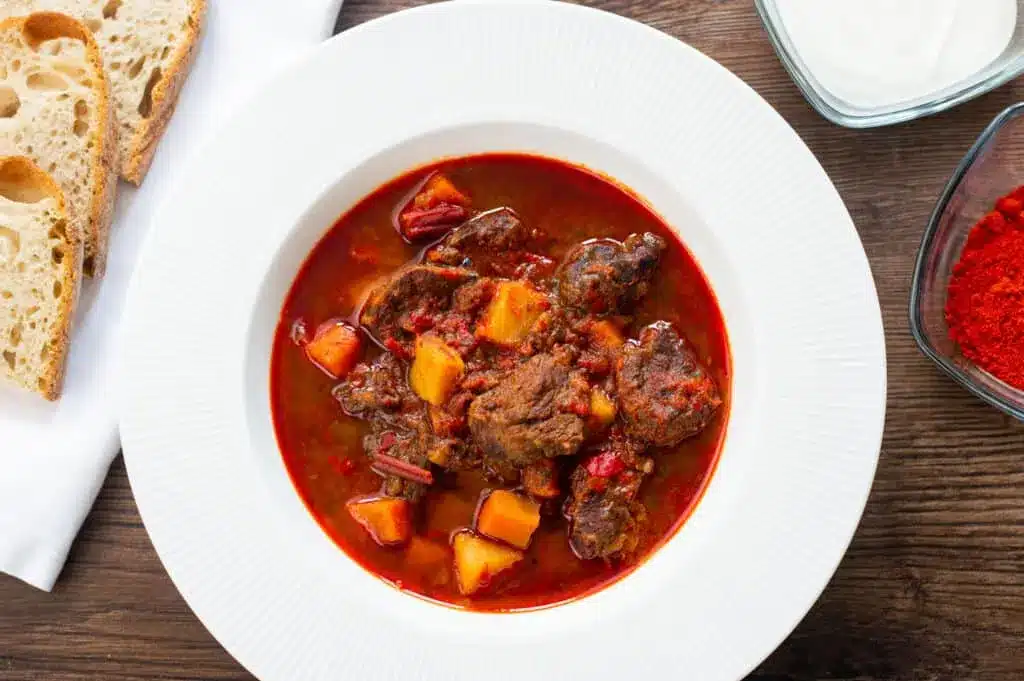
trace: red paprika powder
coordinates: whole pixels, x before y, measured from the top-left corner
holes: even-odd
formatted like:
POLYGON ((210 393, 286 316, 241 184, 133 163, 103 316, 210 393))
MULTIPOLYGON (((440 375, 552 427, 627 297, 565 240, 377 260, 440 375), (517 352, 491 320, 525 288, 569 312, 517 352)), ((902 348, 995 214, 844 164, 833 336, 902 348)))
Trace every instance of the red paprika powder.
POLYGON ((963 356, 997 378, 1014 387, 1024 390, 1024 185, 997 201, 994 210, 983 217, 972 229, 949 282, 945 312, 950 337, 958 346, 963 356))

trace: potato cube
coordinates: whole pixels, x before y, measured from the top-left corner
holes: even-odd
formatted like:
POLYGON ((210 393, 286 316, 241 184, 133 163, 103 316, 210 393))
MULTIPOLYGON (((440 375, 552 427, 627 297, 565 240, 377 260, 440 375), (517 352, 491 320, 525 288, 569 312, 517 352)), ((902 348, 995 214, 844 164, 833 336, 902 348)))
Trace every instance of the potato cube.
POLYGON ((470 203, 469 199, 457 189, 453 183, 444 175, 440 173, 436 173, 429 178, 422 189, 415 198, 414 203, 415 207, 421 209, 432 208, 440 204, 445 203, 468 207, 470 203))
POLYGON ((550 306, 546 296, 522 281, 503 281, 498 284, 494 296, 477 328, 477 336, 499 344, 514 344, 523 340, 543 313, 550 306))
POLYGON ((394 546, 406 543, 412 534, 411 510, 409 501, 403 498, 383 497, 357 497, 348 501, 345 506, 352 518, 363 527, 380 546, 394 546))
POLYGON ((426 334, 417 338, 413 362, 410 372, 410 384, 416 394, 430 404, 437 406, 442 404, 449 398, 464 370, 464 362, 457 352, 451 348, 440 338, 432 334, 426 334))
POLYGON ((490 584, 498 574, 514 566, 523 559, 523 553, 481 537, 470 531, 466 530, 456 533, 452 540, 455 560, 455 569, 460 592, 464 595, 471 595, 490 584))
POLYGON ((477 515, 476 530, 487 537, 505 542, 520 549, 528 548, 533 535, 540 522, 540 505, 535 501, 522 495, 505 490, 495 490, 485 497, 477 515))
POLYGON ((608 427, 615 419, 617 412, 617 408, 615 402, 600 388, 594 387, 591 392, 590 401, 590 418, 588 422, 592 430, 601 430, 608 427))
POLYGON ((357 331, 348 324, 336 320, 322 324, 318 329, 313 339, 304 346, 307 357, 323 371, 336 379, 341 378, 351 370, 358 360, 361 348, 361 343, 357 331))
POLYGON ((625 342, 625 340, 617 327, 607 320, 594 321, 589 327, 588 334, 591 344, 596 347, 602 350, 615 350, 622 347, 625 342))

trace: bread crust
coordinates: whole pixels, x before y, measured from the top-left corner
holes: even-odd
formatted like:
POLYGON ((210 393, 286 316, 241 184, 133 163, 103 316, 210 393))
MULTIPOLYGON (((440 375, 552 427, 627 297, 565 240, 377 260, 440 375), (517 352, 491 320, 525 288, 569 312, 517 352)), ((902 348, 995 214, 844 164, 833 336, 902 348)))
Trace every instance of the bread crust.
POLYGON ((45 40, 61 37, 76 39, 84 43, 88 62, 98 76, 96 87, 98 109, 103 131, 92 150, 90 164, 97 181, 92 189, 88 218, 88 232, 85 236, 85 254, 82 269, 87 276, 98 279, 105 275, 109 237, 116 194, 117 142, 117 131, 107 75, 103 65, 102 54, 91 32, 81 21, 64 14, 53 12, 37 12, 26 16, 9 18, 0 22, 0 31, 12 28, 20 31, 30 45, 45 40))
POLYGON ((122 160, 121 175, 125 180, 137 185, 141 184, 151 165, 160 140, 176 108, 180 93, 194 62, 204 27, 207 10, 207 0, 191 0, 187 33, 170 60, 168 69, 154 86, 151 92, 152 107, 151 114, 135 133, 130 145, 129 157, 122 160))
POLYGON ((49 401, 57 401, 62 391, 67 356, 70 349, 71 329, 80 293, 81 278, 79 274, 83 261, 83 236, 70 218, 62 190, 53 178, 25 156, 0 157, 0 177, 14 181, 22 177, 25 184, 32 184, 40 188, 57 203, 58 209, 64 220, 69 253, 62 263, 63 267, 60 279, 65 291, 70 292, 60 301, 59 312, 60 323, 51 340, 53 357, 42 373, 40 384, 35 390, 49 401))

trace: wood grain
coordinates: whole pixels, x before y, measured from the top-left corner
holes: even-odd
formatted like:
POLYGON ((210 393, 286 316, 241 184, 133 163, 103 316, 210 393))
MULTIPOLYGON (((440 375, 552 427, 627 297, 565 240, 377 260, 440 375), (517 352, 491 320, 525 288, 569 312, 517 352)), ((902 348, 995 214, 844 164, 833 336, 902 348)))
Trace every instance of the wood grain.
MULTIPOLYGON (((817 605, 782 647, 751 676, 750 681, 1019 681, 1024 678, 1024 427, 975 400, 943 376, 916 350, 906 323, 911 268, 925 222, 946 179, 977 134, 995 114, 1024 95, 1024 84, 1018 82, 945 114, 903 126, 873 131, 850 131, 830 125, 807 106, 773 54, 749 0, 596 0, 586 3, 648 23, 701 49, 746 80, 794 126, 828 171, 854 217, 872 265, 884 313, 889 359, 888 417, 880 467, 864 520, 847 556, 817 605)), ((216 643, 180 599, 154 553, 136 511, 122 464, 117 462, 54 593, 44 595, 11 578, 0 578, 0 680, 19 681, 194 679, 251 679, 216 643)), ((343 29, 416 3, 400 0, 348 0, 338 26, 343 29)))

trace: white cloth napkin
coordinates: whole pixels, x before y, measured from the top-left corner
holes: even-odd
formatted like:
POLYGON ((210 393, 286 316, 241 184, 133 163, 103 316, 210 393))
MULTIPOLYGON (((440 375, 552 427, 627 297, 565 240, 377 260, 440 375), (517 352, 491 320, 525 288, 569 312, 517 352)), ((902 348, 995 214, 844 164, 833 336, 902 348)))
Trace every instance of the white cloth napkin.
MULTIPOLYGON (((86 282, 76 324, 64 395, 55 406, 6 388, 0 390, 0 569, 41 589, 50 590, 62 568, 72 542, 93 503, 119 446, 110 378, 117 359, 114 350, 126 290, 142 240, 164 194, 184 160, 212 133, 239 99, 309 47, 331 35, 342 0, 214 0, 209 3, 207 26, 197 61, 146 180, 139 190, 120 185, 107 274, 101 282, 86 282)), ((181 276, 188 276, 188 262, 181 263, 181 276)))

